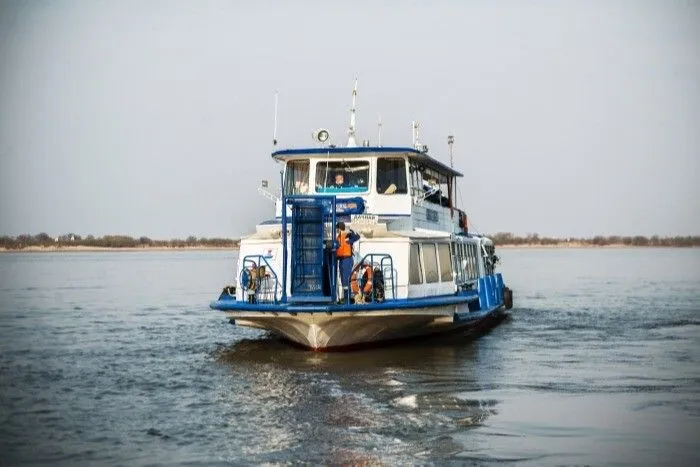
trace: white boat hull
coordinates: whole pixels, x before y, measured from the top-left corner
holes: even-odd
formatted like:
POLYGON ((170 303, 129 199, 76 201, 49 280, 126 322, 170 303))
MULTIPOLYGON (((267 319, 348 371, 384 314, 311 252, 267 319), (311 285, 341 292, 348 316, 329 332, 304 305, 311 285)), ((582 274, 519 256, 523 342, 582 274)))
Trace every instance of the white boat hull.
POLYGON ((438 307, 389 310, 321 312, 309 313, 279 312, 227 312, 226 315, 238 325, 269 330, 301 346, 315 350, 349 347, 386 341, 418 337, 472 327, 493 316, 499 309, 494 309, 487 313, 474 311, 474 319, 455 320, 455 312, 466 312, 466 305, 446 305, 438 307))

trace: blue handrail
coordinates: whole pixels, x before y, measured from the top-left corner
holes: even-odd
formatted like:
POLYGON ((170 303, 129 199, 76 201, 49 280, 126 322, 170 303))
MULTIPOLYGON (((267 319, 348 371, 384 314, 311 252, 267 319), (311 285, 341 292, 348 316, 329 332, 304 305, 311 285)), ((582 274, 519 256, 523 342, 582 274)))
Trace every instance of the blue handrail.
MULTIPOLYGON (((247 285, 243 283, 244 272, 252 270, 249 266, 253 265, 257 275, 258 273, 258 268, 264 264, 266 272, 269 272, 270 276, 273 280, 273 294, 271 298, 265 296, 271 292, 266 287, 264 290, 261 282, 253 291, 253 295, 255 303, 272 303, 277 304, 280 300, 277 295, 281 290, 277 274, 274 269, 264 256, 258 254, 256 255, 246 255, 241 262, 242 266, 239 276, 242 290, 244 294, 244 299, 246 299, 247 285)), ((256 280, 261 281, 259 275, 256 280)))
POLYGON ((334 240, 334 231, 338 206, 336 197, 328 195, 291 195, 284 197, 282 218, 284 238, 290 223, 292 228, 291 242, 292 258, 287 254, 286 241, 283 253, 283 267, 285 288, 282 302, 324 301, 333 302, 337 299, 336 284, 336 272, 335 249, 328 250, 326 245, 334 240), (324 285, 318 281, 328 280, 329 288, 329 296, 323 293, 324 285), (287 205, 292 205, 292 212, 291 217, 286 215, 287 205), (322 270, 325 263, 328 263, 328 275, 324 276, 322 270), (306 285, 307 275, 311 271, 312 283, 306 285), (287 277, 287 264, 290 265, 291 279, 287 277), (286 296, 288 281, 292 297, 286 296), (307 218, 303 211, 308 208, 311 216, 307 218), (294 277, 303 278, 301 283, 297 283, 294 277), (313 287, 313 290, 304 290, 305 286, 313 287), (328 252, 332 255, 329 259, 325 257, 328 252), (302 249, 308 252, 308 256, 303 253, 302 249), (298 286, 303 287, 297 291, 298 286), (311 228, 310 232, 305 229, 311 228))
MULTIPOLYGON (((393 259, 391 255, 383 253, 367 253, 353 268, 351 273, 356 273, 363 265, 367 264, 374 268, 377 264, 383 276, 384 286, 386 284, 389 278, 391 281, 391 298, 396 299, 396 283, 394 279, 394 270, 393 259), (386 274, 387 266, 389 271, 388 275, 386 274)), ((376 292, 374 289, 374 280, 371 285, 370 295, 374 302, 377 300, 376 292)), ((386 286, 385 289, 385 295, 384 299, 386 299, 386 286)))

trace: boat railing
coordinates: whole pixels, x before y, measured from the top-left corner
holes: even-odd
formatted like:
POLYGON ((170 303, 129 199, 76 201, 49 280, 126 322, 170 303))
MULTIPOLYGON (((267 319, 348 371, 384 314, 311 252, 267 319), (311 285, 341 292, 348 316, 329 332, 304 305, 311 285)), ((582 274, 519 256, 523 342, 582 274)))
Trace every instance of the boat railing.
POLYGON ((276 272, 265 256, 259 254, 255 255, 246 255, 241 262, 242 266, 239 275, 239 281, 244 295, 244 299, 251 303, 271 303, 275 304, 279 303, 282 290, 278 276, 276 272))
MULTIPOLYGON (((366 266, 370 266, 372 270, 372 279, 370 283, 369 291, 364 293, 364 301, 380 302, 386 299, 396 299, 396 288, 394 263, 391 255, 383 253, 368 253, 353 267, 351 277, 357 277, 359 274, 358 280, 365 281, 364 274, 359 270, 366 266), (381 277, 376 276, 381 273, 381 277)), ((360 290, 365 290, 366 283, 360 284, 360 290)))

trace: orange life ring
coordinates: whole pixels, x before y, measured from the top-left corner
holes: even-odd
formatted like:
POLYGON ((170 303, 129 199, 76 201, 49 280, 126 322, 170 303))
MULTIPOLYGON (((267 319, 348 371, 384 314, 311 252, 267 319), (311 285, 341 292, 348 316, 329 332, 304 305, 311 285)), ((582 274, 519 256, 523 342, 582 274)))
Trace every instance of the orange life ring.
POLYGON ((256 263, 253 262, 251 266, 244 270, 247 275, 246 281, 244 281, 248 283, 244 285, 247 290, 253 291, 257 288, 258 276, 258 269, 256 263))
POLYGON ((373 272, 371 266, 366 264, 360 266, 353 271, 350 277, 350 286, 353 293, 356 294, 360 291, 358 281, 358 276, 364 278, 365 282, 363 288, 363 293, 367 294, 371 292, 372 286, 373 272), (357 273, 363 271, 359 274, 357 273))

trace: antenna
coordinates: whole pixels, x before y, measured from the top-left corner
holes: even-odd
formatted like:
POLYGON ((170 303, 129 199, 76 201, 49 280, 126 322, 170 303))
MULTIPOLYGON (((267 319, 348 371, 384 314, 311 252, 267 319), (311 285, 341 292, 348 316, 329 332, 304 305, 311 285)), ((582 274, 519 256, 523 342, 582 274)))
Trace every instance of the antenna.
POLYGON ((452 135, 448 135, 447 139, 448 147, 449 145, 450 163, 450 167, 454 169, 453 158, 453 152, 454 136, 452 135))
POLYGON ((380 147, 382 146, 381 139, 382 123, 381 119, 381 115, 378 114, 378 146, 380 147))
POLYGON ((275 91, 274 110, 274 117, 273 138, 273 146, 277 146, 277 127, 278 105, 278 91, 275 91))
POLYGON ((418 142, 419 124, 417 121, 413 121, 412 124, 412 129, 413 147, 416 148, 418 147, 418 142))
POLYGON ((352 104, 350 118, 350 123, 348 131, 348 140, 347 147, 355 147, 357 146, 355 138, 355 113, 357 90, 357 77, 355 80, 352 96, 352 104))

